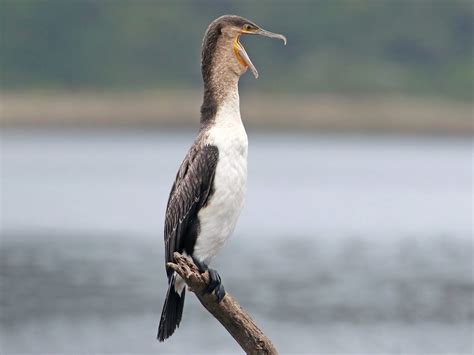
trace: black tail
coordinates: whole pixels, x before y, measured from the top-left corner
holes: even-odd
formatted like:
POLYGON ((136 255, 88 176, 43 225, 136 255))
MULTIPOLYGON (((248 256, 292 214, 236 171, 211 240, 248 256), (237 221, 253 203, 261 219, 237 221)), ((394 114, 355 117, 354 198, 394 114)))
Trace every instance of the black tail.
POLYGON ((169 283, 168 291, 166 297, 162 312, 159 326, 158 331, 157 339, 161 342, 163 341, 172 335, 177 327, 179 326, 182 316, 183 309, 185 297, 185 290, 184 288, 180 296, 175 290, 175 276, 173 275, 169 283))

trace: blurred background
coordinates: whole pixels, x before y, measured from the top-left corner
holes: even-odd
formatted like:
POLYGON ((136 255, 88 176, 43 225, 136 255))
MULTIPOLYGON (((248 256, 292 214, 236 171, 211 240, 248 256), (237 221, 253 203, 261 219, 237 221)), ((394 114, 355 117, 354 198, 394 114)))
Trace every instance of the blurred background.
POLYGON ((269 30, 287 35, 288 45, 255 36, 242 39, 261 76, 257 81, 248 72, 240 81, 242 117, 249 136, 249 182, 247 200, 235 233, 212 265, 221 272, 225 286, 252 315, 282 353, 472 353, 474 308, 472 178, 474 4, 468 0, 389 1, 385 0, 265 1, 68 1, 0 0, 1 188, 0 301, 0 353, 240 353, 237 344, 191 295, 187 298, 182 326, 165 344, 154 340, 166 289, 162 230, 166 200, 177 169, 198 130, 201 97, 200 46, 206 27, 216 17, 228 13, 243 15, 269 30))

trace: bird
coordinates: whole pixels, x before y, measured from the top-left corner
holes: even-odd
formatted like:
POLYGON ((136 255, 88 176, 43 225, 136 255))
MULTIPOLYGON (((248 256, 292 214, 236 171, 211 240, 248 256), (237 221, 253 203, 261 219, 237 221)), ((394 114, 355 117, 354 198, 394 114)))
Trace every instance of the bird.
POLYGON ((186 291, 184 280, 166 264, 174 261, 173 253, 177 252, 192 258, 200 273, 209 272, 209 281, 205 292, 216 294, 216 302, 221 302, 225 295, 225 290, 218 272, 208 266, 210 262, 233 232, 244 203, 247 179, 248 138, 240 115, 238 83, 240 78, 249 68, 257 79, 258 72, 240 41, 241 35, 259 35, 283 40, 285 46, 287 40, 283 35, 266 31, 251 21, 237 15, 224 15, 211 22, 206 31, 202 42, 201 69, 204 86, 203 100, 200 111, 200 128, 196 138, 179 168, 169 196, 166 210, 164 231, 165 253, 165 265, 168 281, 168 288, 159 324, 157 337, 159 341, 163 341, 172 335, 181 322, 186 291))

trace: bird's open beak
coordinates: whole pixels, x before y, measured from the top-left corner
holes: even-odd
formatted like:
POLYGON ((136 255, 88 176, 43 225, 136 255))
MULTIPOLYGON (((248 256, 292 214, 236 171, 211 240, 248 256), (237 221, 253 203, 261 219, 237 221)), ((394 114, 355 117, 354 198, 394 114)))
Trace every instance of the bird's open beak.
MULTIPOLYGON (((235 47, 234 47, 238 55, 238 57, 242 64, 250 68, 255 78, 258 78, 258 72, 257 70, 251 61, 248 55, 243 46, 240 42, 240 35, 236 40, 235 47)), ((264 36, 283 40, 285 46, 287 42, 286 36, 279 34, 270 32, 262 29, 259 29, 254 31, 242 31, 243 34, 251 34, 264 36)))
POLYGON ((252 32, 248 32, 250 33, 263 36, 277 39, 281 39, 284 43, 285 46, 287 44, 287 40, 285 36, 281 34, 274 33, 261 29, 256 30, 258 31, 252 32))

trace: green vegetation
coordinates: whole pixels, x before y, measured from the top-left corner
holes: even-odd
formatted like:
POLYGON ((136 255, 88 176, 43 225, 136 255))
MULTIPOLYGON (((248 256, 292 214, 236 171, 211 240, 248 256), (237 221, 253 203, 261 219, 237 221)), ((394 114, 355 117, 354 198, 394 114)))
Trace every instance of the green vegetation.
MULTIPOLYGON (((0 50, 1 86, 3 90, 46 89, 109 89, 120 90, 200 87, 200 44, 207 24, 217 16, 227 13, 236 13, 253 20, 265 28, 288 35, 288 46, 284 49, 280 42, 255 38, 243 39, 248 51, 264 79, 251 83, 258 90, 310 92, 379 93, 448 97, 462 99, 472 99, 474 72, 472 60, 473 48, 474 15, 473 2, 469 0, 337 0, 315 1, 150 1, 94 0, 70 1, 0 0, 1 45, 0 50)), ((246 75, 242 85, 247 85, 252 78, 246 75)))

